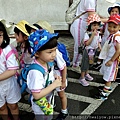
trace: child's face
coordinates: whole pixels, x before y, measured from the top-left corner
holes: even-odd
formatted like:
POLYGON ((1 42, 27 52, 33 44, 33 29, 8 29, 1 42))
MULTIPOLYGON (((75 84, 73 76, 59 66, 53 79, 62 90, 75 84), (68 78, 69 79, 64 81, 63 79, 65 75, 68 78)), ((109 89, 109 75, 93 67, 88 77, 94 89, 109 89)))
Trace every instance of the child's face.
POLYGON ((24 37, 20 31, 19 34, 15 33, 15 37, 17 42, 20 43, 24 42, 25 40, 25 35, 24 37))
POLYGON ((34 55, 38 57, 38 61, 45 62, 53 62, 56 56, 56 48, 58 47, 55 47, 51 49, 47 49, 36 53, 36 54, 34 55))
POLYGON ((110 11, 110 16, 115 14, 119 14, 119 9, 117 8, 112 8, 111 13, 110 11))
POLYGON ((91 25, 91 29, 92 31, 100 29, 99 28, 99 24, 97 23, 92 23, 91 25))
POLYGON ((4 32, 0 31, 0 46, 3 42, 3 33, 4 32))
POLYGON ((110 34, 114 34, 120 30, 120 25, 116 25, 115 23, 111 22, 109 23, 108 24, 108 30, 110 34))

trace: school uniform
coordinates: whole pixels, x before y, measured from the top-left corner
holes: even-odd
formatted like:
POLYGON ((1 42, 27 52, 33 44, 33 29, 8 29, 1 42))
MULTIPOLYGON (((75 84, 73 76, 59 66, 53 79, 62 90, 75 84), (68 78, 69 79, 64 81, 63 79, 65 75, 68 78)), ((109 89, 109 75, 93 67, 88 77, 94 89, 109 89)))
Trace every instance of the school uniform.
MULTIPOLYGON (((82 40, 83 40, 87 25, 87 23, 88 13, 83 14, 85 15, 80 16, 80 18, 75 20, 71 26, 70 29, 70 31, 74 39, 74 49, 73 62, 73 66, 79 66, 82 56, 82 55, 78 53, 78 48, 80 45, 82 40)), ((88 12, 91 11, 95 11, 96 5, 96 3, 97 5, 96 0, 88 0, 90 1, 86 0, 81 0, 80 3, 77 8, 76 15, 77 16, 86 11, 88 12)))
MULTIPOLYGON (((114 81, 115 80, 115 76, 116 68, 118 65, 118 60, 117 59, 114 61, 113 61, 111 66, 107 66, 105 65, 107 61, 108 62, 110 60, 116 51, 115 49, 116 43, 116 42, 120 43, 120 36, 116 36, 114 41, 113 39, 115 34, 120 34, 119 30, 117 33, 113 34, 112 41, 110 42, 109 47, 108 53, 105 60, 103 60, 103 62, 102 66, 100 70, 100 73, 103 74, 103 79, 107 82, 114 81)), ((108 37, 108 40, 110 40, 110 37, 112 36, 108 37)))
MULTIPOLYGON (((45 71, 45 75, 43 77, 43 75, 40 71, 36 70, 30 70, 27 76, 27 85, 28 87, 31 92, 40 92, 41 90, 45 88, 46 82, 48 75, 49 74, 48 82, 47 86, 49 85, 55 80, 53 72, 53 68, 52 66, 51 71, 49 71, 40 64, 35 60, 34 62, 38 64, 43 67, 45 71)), ((40 120, 38 119, 43 120, 51 120, 52 115, 50 116, 45 116, 43 112, 38 105, 34 102, 33 101, 33 95, 31 98, 32 107, 32 111, 33 110, 35 115, 36 115, 37 118, 35 119, 40 120)), ((51 102, 52 92, 50 93, 45 96, 49 103, 51 102)))
MULTIPOLYGON (((11 77, 5 80, 1 81, 0 82, 0 107, 2 107, 6 102, 10 104, 12 104, 16 103, 21 99, 21 95, 19 86, 18 86, 16 77, 14 76, 11 77)), ((9 44, 6 48, 2 49, 0 47, 0 63, 1 61, 0 68, 0 74, 1 74, 7 70, 14 70, 19 69, 19 66, 15 56, 11 47, 10 46, 9 44)))
MULTIPOLYGON (((61 76, 62 76, 61 72, 64 68, 66 65, 66 63, 62 56, 62 54, 57 48, 56 51, 56 56, 54 62, 55 60, 54 71, 54 75, 61 76)), ((63 91, 59 89, 61 88, 59 87, 55 89, 59 92, 60 91, 63 91)), ((66 87, 67 85, 67 78, 66 80, 66 87)), ((63 90, 64 90, 64 89, 63 88, 63 90)))

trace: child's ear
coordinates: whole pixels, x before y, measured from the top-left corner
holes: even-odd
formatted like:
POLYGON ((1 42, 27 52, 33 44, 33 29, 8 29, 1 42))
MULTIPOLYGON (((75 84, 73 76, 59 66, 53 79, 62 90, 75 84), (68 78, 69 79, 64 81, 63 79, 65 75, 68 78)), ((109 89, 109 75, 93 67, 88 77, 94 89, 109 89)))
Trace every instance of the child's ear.
POLYGON ((34 56, 37 57, 39 57, 39 52, 36 52, 34 56))
POLYGON ((28 40, 28 36, 24 36, 24 40, 28 40))

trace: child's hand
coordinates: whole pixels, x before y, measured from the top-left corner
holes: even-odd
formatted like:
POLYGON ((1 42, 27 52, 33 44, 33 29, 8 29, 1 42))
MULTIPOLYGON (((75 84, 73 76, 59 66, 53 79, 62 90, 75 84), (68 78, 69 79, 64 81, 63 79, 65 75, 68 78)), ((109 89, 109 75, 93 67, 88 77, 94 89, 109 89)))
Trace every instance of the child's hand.
POLYGON ((97 30, 95 29, 96 30, 92 31, 92 35, 95 36, 97 34, 97 30))
POLYGON ((62 86, 60 88, 61 90, 66 88, 66 82, 62 82, 62 86))
POLYGON ((104 65, 109 66, 111 66, 113 62, 110 60, 104 65))
POLYGON ((62 78, 60 76, 56 76, 56 77, 53 83, 56 87, 58 87, 62 86, 62 78))

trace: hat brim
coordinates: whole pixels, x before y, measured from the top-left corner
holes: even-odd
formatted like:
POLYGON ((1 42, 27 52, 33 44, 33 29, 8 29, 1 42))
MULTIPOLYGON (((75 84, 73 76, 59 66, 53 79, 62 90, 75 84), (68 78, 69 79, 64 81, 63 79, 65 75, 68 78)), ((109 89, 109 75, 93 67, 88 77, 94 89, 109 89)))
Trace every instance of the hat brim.
POLYGON ((48 22, 43 20, 40 20, 34 24, 32 24, 38 28, 41 27, 41 28, 46 30, 51 33, 54 33, 54 29, 52 27, 48 22))
POLYGON ((115 3, 117 1, 115 0, 105 0, 110 3, 115 3))
POLYGON ((108 20, 107 23, 112 22, 116 24, 117 26, 118 24, 116 21, 112 20, 108 20))
POLYGON ((1 21, 4 26, 8 34, 10 34, 12 30, 13 26, 9 24, 6 24, 6 20, 2 19, 0 19, 0 23, 1 21))

